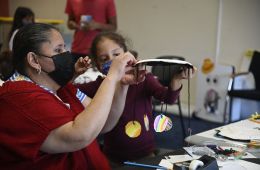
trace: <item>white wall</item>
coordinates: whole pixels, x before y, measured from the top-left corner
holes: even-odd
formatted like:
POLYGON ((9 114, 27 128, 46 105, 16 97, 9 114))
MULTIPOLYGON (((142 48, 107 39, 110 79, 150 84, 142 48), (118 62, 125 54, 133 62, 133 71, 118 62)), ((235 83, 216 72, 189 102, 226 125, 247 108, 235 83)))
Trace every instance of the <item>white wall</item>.
MULTIPOLYGON (((205 57, 216 58, 216 48, 217 38, 219 3, 221 0, 115 0, 117 8, 119 29, 120 32, 131 39, 133 46, 139 53, 140 58, 153 58, 162 55, 180 55, 186 57, 187 60, 195 65, 199 65, 205 57)), ((259 21, 260 11, 258 8, 260 5, 260 0, 222 0, 223 9, 222 18, 219 55, 218 58, 219 63, 233 64, 238 67, 239 61, 245 50, 249 48, 256 49, 260 49, 260 25, 259 21)), ((10 0, 10 11, 12 15, 16 7, 20 5, 31 7, 38 18, 63 19, 66 21, 67 17, 64 12, 66 0, 10 0)), ((191 102, 195 103, 196 77, 191 82, 191 102)), ((187 101, 187 83, 185 83, 182 92, 182 101, 187 101)), ((61 30, 70 34, 73 32, 68 31, 65 24, 60 26, 61 30)))
POLYGON ((247 49, 256 49, 260 50, 260 18, 259 20, 260 14, 260 0, 223 0, 223 11, 221 44, 219 60, 222 63, 232 64, 238 66, 240 62, 241 57, 247 49))
MULTIPOLYGON (((190 0, 127 0, 129 1, 116 0, 117 4, 119 24, 119 30, 125 35, 132 39, 134 48, 140 53, 140 58, 153 58, 162 55, 178 55, 183 56, 190 62, 196 66, 206 57, 213 57, 215 53, 218 5, 218 0, 198 0, 194 1, 190 0)), ((194 104, 195 91, 196 87, 196 78, 191 81, 191 100, 194 104)), ((182 92, 181 101, 187 101, 187 83, 185 83, 182 92)))
POLYGON ((216 8, 218 4, 218 0, 207 1, 209 0, 199 0, 195 1, 189 0, 130 0, 125 3, 125 1, 117 0, 119 24, 119 30, 133 39, 134 45, 143 58, 150 58, 165 54, 172 54, 184 56, 188 60, 192 62, 196 61, 198 57, 212 56, 214 54, 216 37, 215 35, 216 29, 218 8, 216 8))

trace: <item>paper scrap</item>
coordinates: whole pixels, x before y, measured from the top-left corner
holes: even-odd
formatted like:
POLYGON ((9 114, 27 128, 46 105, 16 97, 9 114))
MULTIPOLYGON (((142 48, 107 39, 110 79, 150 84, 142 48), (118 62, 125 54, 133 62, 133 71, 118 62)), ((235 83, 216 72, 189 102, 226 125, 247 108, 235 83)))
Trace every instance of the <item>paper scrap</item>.
POLYGON ((168 159, 167 160, 174 164, 176 163, 188 161, 193 160, 193 158, 191 156, 187 155, 172 155, 168 156, 170 158, 168 159))
POLYGON ((173 164, 167 160, 166 159, 162 159, 159 164, 159 165, 168 169, 171 170, 173 169, 173 164))

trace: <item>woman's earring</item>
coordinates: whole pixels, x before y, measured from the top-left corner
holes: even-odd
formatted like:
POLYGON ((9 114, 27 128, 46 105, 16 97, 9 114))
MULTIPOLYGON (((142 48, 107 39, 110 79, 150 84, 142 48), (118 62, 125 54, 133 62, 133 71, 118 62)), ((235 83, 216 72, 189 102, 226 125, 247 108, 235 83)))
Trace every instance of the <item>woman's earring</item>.
POLYGON ((36 70, 39 76, 41 73, 41 68, 37 68, 36 70))

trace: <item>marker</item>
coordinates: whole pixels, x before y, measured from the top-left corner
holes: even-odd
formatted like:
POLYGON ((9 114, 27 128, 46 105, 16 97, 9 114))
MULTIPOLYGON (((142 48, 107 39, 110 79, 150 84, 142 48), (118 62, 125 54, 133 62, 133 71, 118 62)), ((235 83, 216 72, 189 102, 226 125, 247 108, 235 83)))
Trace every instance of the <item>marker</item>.
POLYGON ((133 162, 129 162, 128 161, 124 162, 125 165, 136 166, 140 167, 151 168, 163 170, 169 170, 167 168, 160 166, 145 164, 137 163, 133 162))

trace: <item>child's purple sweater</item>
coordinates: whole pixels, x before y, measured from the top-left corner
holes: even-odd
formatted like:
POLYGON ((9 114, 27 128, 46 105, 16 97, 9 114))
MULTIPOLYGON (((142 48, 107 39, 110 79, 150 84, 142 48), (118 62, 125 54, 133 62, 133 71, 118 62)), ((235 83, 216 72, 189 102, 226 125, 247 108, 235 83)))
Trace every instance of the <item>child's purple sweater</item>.
MULTIPOLYGON (((158 81, 151 73, 146 75, 145 81, 136 85, 131 85, 128 90, 126 100, 125 107, 122 115, 114 129, 108 133, 104 134, 104 151, 107 156, 114 159, 119 161, 132 160, 140 158, 146 156, 150 154, 154 151, 155 147, 154 131, 153 124, 154 119, 152 113, 152 97, 157 99, 163 101, 168 104, 173 104, 176 100, 179 95, 181 88, 176 91, 173 91, 167 87, 162 86, 158 81), (125 132, 125 126, 128 122, 134 120, 140 123, 142 128, 141 133, 138 137, 134 138, 128 137, 125 132), (149 130, 147 131, 145 127, 144 120, 144 115, 147 115, 149 122, 149 130)), ((80 84, 76 86, 88 96, 92 98, 95 94, 103 79, 100 75, 95 81, 84 84, 80 84)))

